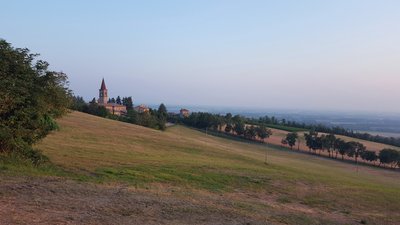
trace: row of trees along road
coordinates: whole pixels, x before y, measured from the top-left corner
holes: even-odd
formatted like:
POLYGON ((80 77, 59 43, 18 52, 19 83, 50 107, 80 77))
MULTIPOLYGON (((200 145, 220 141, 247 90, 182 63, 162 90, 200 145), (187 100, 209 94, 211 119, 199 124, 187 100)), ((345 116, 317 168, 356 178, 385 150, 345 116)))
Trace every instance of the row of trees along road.
MULTIPOLYGON (((321 154, 321 151, 327 151, 328 157, 337 159, 339 154, 344 161, 344 155, 354 159, 357 164, 360 157, 363 161, 372 163, 375 165, 379 161, 379 166, 383 165, 386 166, 386 165, 392 168, 400 167, 400 152, 394 149, 388 149, 390 148, 382 149, 377 155, 375 151, 367 150, 365 146, 361 142, 351 141, 347 142, 339 138, 332 134, 326 134, 318 135, 314 130, 304 134, 305 141, 308 148, 310 152, 312 151, 316 154, 321 154)), ((292 149, 299 141, 299 137, 297 133, 293 132, 288 133, 284 139, 282 139, 282 144, 287 145, 292 149)))
POLYGON ((39 54, 32 54, 27 48, 15 48, 9 43, 4 40, 0 39, 0 154, 12 155, 29 159, 35 164, 45 161, 47 159, 38 151, 31 146, 42 139, 51 131, 57 129, 57 125, 55 119, 66 113, 70 100, 71 95, 67 85, 67 76, 63 73, 48 70, 49 64, 45 61, 35 59, 39 54))
POLYGON ((371 141, 400 147, 400 138, 390 137, 386 137, 378 135, 372 135, 368 133, 362 133, 351 130, 338 126, 328 126, 321 124, 311 124, 299 123, 295 121, 289 121, 285 119, 278 119, 275 117, 264 116, 259 118, 248 118, 248 124, 263 124, 269 126, 279 126, 276 128, 282 127, 303 129, 306 130, 313 130, 319 132, 340 135, 351 137, 359 139, 371 141))
MULTIPOLYGON (((327 151, 329 157, 337 159, 339 154, 344 161, 344 155, 355 159, 356 164, 360 158, 375 165, 379 162, 378 166, 382 165, 392 167, 390 168, 400 167, 400 155, 399 151, 392 149, 383 149, 377 155, 375 151, 367 150, 366 148, 362 143, 353 141, 347 142, 335 136, 334 134, 325 134, 319 135, 318 132, 312 131, 304 134, 304 137, 307 145, 310 151, 321 154, 321 151, 327 151)), ((262 123, 258 125, 248 125, 253 120, 237 115, 233 116, 229 113, 225 115, 226 116, 204 112, 196 112, 185 118, 180 118, 177 116, 173 116, 168 119, 172 122, 180 122, 186 125, 197 128, 206 130, 209 129, 219 132, 224 132, 224 133, 255 141, 259 140, 264 141, 272 135, 271 129, 268 129, 266 124, 262 123)), ((295 132, 291 132, 282 140, 282 144, 289 146, 292 150, 296 143, 299 147, 300 136, 295 132)))
POLYGON ((231 116, 233 115, 229 113, 224 116, 203 112, 194 112, 188 117, 179 119, 178 117, 172 118, 172 122, 181 122, 189 126, 201 129, 211 129, 217 131, 224 131, 229 134, 243 137, 247 139, 254 140, 258 138, 263 141, 268 138, 272 135, 272 131, 263 125, 259 126, 250 125, 246 125, 246 118, 239 115, 231 116))

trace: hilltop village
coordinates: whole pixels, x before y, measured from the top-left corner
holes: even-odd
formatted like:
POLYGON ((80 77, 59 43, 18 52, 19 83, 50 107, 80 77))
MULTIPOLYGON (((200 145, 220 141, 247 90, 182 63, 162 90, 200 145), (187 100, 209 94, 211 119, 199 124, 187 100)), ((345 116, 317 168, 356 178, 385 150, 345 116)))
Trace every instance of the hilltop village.
MULTIPOLYGON (((109 98, 108 94, 108 90, 106 86, 104 78, 103 77, 99 91, 99 96, 97 100, 97 104, 100 106, 104 107, 110 114, 118 116, 123 116, 127 115, 128 109, 131 107, 135 112, 140 113, 149 113, 151 109, 147 106, 143 104, 133 107, 133 102, 131 97, 123 98, 122 101, 119 95, 116 99, 112 98, 109 98)), ((179 113, 180 118, 181 117, 187 117, 190 115, 190 111, 182 108, 179 113)), ((174 114, 176 113, 171 113, 174 114)))

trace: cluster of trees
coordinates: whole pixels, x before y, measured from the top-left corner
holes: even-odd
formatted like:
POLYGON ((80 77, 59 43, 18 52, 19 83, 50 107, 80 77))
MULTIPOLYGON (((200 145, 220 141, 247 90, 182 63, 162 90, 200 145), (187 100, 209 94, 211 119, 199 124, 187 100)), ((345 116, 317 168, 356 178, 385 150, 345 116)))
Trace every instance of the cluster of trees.
MULTIPOLYGON (((112 115, 104 106, 98 105, 95 98, 87 104, 82 97, 78 96, 73 96, 72 99, 71 109, 106 118, 108 118, 139 125, 155 129, 164 130, 166 129, 166 122, 168 113, 165 104, 160 104, 158 110, 150 108, 148 112, 144 112, 140 113, 135 111, 133 108, 133 104, 132 97, 123 97, 122 99, 118 96, 114 103, 116 103, 125 105, 127 108, 127 114, 122 116, 112 115)), ((110 101, 114 104, 113 100, 110 101)))
POLYGON ((272 135, 272 131, 265 126, 246 125, 246 118, 239 115, 231 116, 233 115, 229 113, 224 116, 223 115, 213 114, 205 112, 196 112, 189 115, 191 116, 184 118, 180 118, 177 116, 173 116, 168 119, 174 122, 180 122, 186 125, 197 128, 202 129, 211 129, 219 132, 223 131, 229 134, 245 138, 251 140, 259 140, 263 141, 268 138, 272 135))
POLYGON ((147 127, 155 129, 164 130, 166 129, 167 117, 168 113, 166 107, 162 102, 158 108, 159 109, 154 109, 150 108, 148 112, 144 112, 140 113, 132 109, 128 109, 126 115, 121 116, 116 119, 118 119, 122 121, 147 127))
POLYGON ((329 133, 333 134, 346 136, 364 140, 366 140, 386 144, 395 146, 400 147, 400 138, 389 137, 385 137, 378 135, 372 135, 368 133, 364 133, 354 132, 353 130, 349 130, 342 127, 336 126, 331 127, 320 124, 310 124, 300 123, 293 121, 288 121, 284 119, 279 120, 272 116, 272 117, 265 116, 257 119, 249 119, 249 123, 256 124, 275 125, 279 125, 307 130, 313 130, 317 132, 329 133))
POLYGON ((30 159, 35 163, 41 163, 45 158, 39 151, 33 149, 32 145, 42 139, 52 130, 57 129, 57 125, 55 119, 66 113, 70 100, 70 91, 67 86, 67 76, 63 73, 48 70, 49 63, 36 59, 39 54, 33 54, 26 48, 13 48, 10 43, 0 39, 0 146, 0 152, 22 156, 30 159))
MULTIPOLYGON (((133 102, 132 97, 125 97, 121 98, 120 96, 117 96, 117 98, 110 98, 108 101, 108 103, 114 103, 126 106, 127 108, 127 110, 133 109, 133 102)), ((92 101, 96 101, 94 100, 96 99, 92 100, 92 101)))
MULTIPOLYGON (((310 151, 314 151, 316 155, 318 150, 320 155, 322 151, 327 151, 329 157, 337 159, 340 154, 343 161, 346 154, 349 157, 354 158, 356 164, 360 158, 366 162, 370 162, 374 164, 379 160, 379 167, 381 164, 390 166, 391 168, 400 167, 400 152, 396 150, 392 149, 385 149, 381 150, 377 155, 375 151, 367 150, 363 144, 359 142, 351 141, 347 142, 341 139, 336 137, 334 134, 320 135, 315 131, 311 131, 304 134, 306 144, 310 151)), ((286 137, 282 140, 282 144, 290 146, 291 150, 300 141, 297 133, 293 132, 292 133, 288 133, 286 137)))

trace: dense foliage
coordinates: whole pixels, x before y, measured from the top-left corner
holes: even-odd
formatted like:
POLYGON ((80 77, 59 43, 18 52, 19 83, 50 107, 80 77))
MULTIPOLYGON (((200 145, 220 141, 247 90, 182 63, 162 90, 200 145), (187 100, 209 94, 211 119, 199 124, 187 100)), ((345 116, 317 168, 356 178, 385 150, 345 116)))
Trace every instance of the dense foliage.
POLYGON ((67 87, 67 76, 63 73, 56 72, 48 70, 49 63, 41 60, 36 60, 37 54, 31 54, 28 49, 15 48, 4 40, 0 40, 0 152, 13 153, 31 158, 35 162, 40 162, 43 156, 32 148, 32 145, 46 136, 51 131, 58 127, 54 119, 66 113, 67 108, 70 101, 70 93, 67 87))
POLYGON ((136 112, 133 108, 133 102, 131 97, 125 97, 121 98, 118 96, 116 101, 113 97, 109 102, 114 103, 120 102, 127 107, 127 113, 121 116, 113 115, 107 110, 104 106, 98 105, 95 98, 87 104, 82 97, 78 96, 72 96, 73 102, 71 105, 71 109, 82 112, 102 117, 121 121, 139 125, 155 129, 164 130, 166 129, 167 115, 167 110, 164 104, 161 104, 158 110, 152 109, 150 108, 148 112, 136 112))

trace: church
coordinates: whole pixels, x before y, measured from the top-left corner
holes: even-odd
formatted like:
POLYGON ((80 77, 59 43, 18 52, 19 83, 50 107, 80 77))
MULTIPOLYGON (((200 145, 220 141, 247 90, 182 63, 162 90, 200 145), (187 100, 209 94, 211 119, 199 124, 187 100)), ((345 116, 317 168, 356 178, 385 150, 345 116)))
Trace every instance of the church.
POLYGON ((127 111, 126 106, 115 103, 109 103, 108 100, 109 100, 108 95, 108 91, 105 84, 104 78, 103 78, 100 89, 99 90, 99 94, 98 105, 103 106, 111 113, 114 115, 123 115, 127 113, 127 111))

